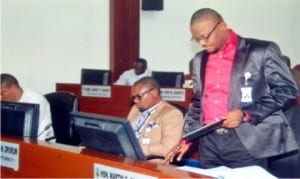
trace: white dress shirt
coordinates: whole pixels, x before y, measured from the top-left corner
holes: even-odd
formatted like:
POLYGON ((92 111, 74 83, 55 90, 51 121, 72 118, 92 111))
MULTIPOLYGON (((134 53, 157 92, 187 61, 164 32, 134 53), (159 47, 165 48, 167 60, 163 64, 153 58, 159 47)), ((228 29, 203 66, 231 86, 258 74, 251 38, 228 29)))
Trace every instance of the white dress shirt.
POLYGON ((137 75, 135 74, 134 69, 129 69, 131 70, 128 70, 122 73, 119 78, 114 84, 115 85, 122 85, 129 86, 133 85, 136 81, 144 77, 151 76, 152 73, 151 70, 147 69, 145 71, 143 74, 137 75))
POLYGON ((46 139, 54 136, 54 131, 52 125, 51 115, 50 106, 46 98, 43 96, 29 89, 23 89, 23 93, 21 97, 18 102, 31 103, 39 104, 39 117, 38 136, 38 140, 44 140, 46 139))

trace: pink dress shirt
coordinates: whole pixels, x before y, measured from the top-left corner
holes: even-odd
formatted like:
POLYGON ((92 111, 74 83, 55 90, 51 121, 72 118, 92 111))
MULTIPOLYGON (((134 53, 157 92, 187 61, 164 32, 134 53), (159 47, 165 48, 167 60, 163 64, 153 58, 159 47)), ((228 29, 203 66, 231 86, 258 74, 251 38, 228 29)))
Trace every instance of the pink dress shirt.
POLYGON ((216 119, 224 117, 228 111, 228 98, 231 72, 234 59, 237 47, 238 37, 236 33, 231 30, 230 29, 230 33, 225 43, 220 52, 216 53, 209 54, 208 60, 205 71, 204 99, 203 106, 204 124, 208 124, 216 120, 216 119))

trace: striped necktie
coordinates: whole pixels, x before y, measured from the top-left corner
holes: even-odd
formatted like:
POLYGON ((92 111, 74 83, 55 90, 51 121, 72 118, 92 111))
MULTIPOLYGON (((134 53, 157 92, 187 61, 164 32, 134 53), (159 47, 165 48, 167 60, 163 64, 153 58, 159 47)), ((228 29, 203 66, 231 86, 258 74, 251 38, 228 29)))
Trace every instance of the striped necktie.
POLYGON ((137 138, 139 138, 141 131, 146 121, 150 115, 150 112, 147 111, 142 113, 141 114, 137 120, 135 120, 135 122, 133 126, 133 128, 135 132, 137 138))

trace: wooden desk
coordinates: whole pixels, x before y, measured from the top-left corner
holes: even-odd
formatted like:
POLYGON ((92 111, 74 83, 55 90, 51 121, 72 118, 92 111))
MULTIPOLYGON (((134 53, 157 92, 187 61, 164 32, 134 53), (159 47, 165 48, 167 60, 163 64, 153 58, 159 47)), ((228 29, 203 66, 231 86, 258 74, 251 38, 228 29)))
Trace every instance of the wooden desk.
POLYGON ((144 161, 140 161, 102 153, 88 150, 77 147, 53 143, 49 143, 42 141, 25 140, 18 138, 5 136, 1 136, 1 141, 17 144, 19 145, 19 168, 16 172, 13 169, 1 166, 1 177, 5 178, 10 177, 20 177, 24 178, 39 177, 55 178, 59 177, 70 178, 90 178, 94 177, 94 165, 101 165, 107 167, 111 167, 115 169, 136 174, 141 174, 161 178, 208 178, 205 176, 180 170, 173 166, 167 166, 144 161))
MULTIPOLYGON (((94 113, 115 116, 122 117, 126 117, 132 105, 132 101, 129 97, 131 92, 131 87, 125 86, 119 86, 115 85, 111 86, 111 98, 97 97, 88 97, 82 96, 82 84, 60 83, 56 83, 56 91, 68 91, 74 93, 78 97, 79 101, 79 110, 81 111, 94 113)), ((171 101, 172 102, 187 107, 189 106, 190 100, 192 97, 192 89, 185 89, 185 102, 171 101)))

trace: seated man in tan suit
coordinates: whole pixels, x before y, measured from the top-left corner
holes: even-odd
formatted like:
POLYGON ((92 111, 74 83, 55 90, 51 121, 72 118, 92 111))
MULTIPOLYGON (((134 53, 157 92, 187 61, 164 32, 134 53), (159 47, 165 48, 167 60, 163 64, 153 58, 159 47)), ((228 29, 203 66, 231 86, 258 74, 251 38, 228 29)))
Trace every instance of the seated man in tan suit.
POLYGON ((183 124, 184 122, 182 113, 176 108, 172 105, 161 99, 160 92, 160 88, 156 80, 151 77, 144 77, 133 84, 131 92, 131 97, 134 103, 134 105, 131 109, 128 115, 128 119, 130 120, 137 137, 145 155, 149 158, 159 158, 163 159, 166 154, 172 147, 178 143, 181 137, 182 133, 183 124))

